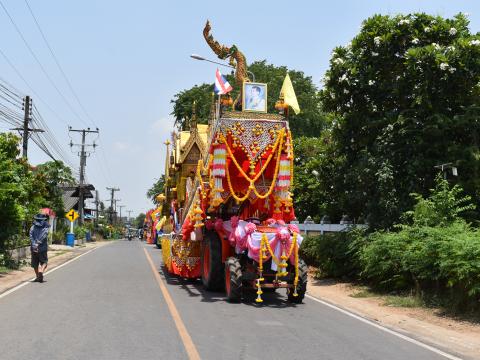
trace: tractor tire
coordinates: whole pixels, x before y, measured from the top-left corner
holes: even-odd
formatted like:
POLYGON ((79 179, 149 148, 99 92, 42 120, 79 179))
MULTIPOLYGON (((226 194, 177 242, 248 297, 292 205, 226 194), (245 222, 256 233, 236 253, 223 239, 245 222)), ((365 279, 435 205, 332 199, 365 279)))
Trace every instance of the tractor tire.
POLYGON ((225 286, 227 301, 232 302, 239 302, 242 297, 242 272, 240 263, 238 259, 234 257, 229 257, 225 263, 225 286))
POLYGON ((299 268, 298 281, 296 289, 297 289, 297 296, 294 296, 294 289, 289 289, 287 294, 289 302, 300 304, 303 300, 306 292, 307 283, 308 279, 308 269, 306 264, 303 260, 299 259, 298 264, 299 268))
POLYGON ((221 241, 217 233, 213 231, 207 231, 205 234, 202 246, 201 261, 201 273, 203 285, 205 289, 211 291, 222 290, 224 285, 224 270, 222 262, 222 246, 221 241))

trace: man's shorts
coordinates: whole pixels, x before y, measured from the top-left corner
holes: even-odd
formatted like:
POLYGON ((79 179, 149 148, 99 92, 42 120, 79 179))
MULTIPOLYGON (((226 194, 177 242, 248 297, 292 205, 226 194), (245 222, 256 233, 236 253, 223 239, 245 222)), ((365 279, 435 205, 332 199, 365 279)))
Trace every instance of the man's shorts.
POLYGON ((31 266, 34 268, 38 267, 40 263, 41 265, 49 263, 48 262, 48 260, 47 251, 43 251, 41 252, 36 252, 38 253, 32 252, 31 255, 31 266))

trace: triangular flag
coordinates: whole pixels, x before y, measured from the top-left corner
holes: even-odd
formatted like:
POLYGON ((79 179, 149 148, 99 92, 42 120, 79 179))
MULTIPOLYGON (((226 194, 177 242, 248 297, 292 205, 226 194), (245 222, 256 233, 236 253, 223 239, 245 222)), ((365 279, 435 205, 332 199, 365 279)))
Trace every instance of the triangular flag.
POLYGON ((280 94, 280 98, 281 97, 283 96, 284 102, 288 105, 294 110, 295 114, 299 114, 300 113, 300 109, 295 93, 291 80, 288 73, 287 74, 284 80, 280 94))

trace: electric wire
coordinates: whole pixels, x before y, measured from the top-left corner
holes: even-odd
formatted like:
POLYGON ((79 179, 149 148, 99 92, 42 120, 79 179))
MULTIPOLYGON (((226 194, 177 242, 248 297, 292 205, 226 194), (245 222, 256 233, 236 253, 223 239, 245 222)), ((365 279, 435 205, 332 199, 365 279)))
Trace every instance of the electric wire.
POLYGON ((90 116, 86 109, 80 100, 70 81, 62 67, 59 62, 58 59, 49 43, 34 13, 27 0, 24 0, 27 7, 45 43, 51 54, 53 59, 69 88, 76 100, 82 110, 94 127, 98 127, 90 116))
POLYGON ((0 5, 4 11, 7 15, 10 21, 21 38, 26 47, 42 71, 45 76, 56 91, 60 96, 70 110, 76 117, 79 120, 86 126, 88 126, 86 122, 80 117, 76 111, 68 101, 61 91, 59 89, 42 64, 29 44, 21 31, 10 14, 5 6, 1 0, 0 1, 0 5))

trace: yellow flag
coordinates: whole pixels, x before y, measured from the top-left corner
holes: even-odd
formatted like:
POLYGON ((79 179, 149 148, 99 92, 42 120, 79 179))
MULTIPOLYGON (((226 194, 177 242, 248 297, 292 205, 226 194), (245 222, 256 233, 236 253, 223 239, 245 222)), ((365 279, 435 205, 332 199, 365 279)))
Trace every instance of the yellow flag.
POLYGON ((288 73, 287 74, 284 80, 280 94, 281 98, 283 95, 284 102, 288 105, 294 110, 295 114, 299 114, 300 113, 300 109, 295 93, 291 80, 288 73))

